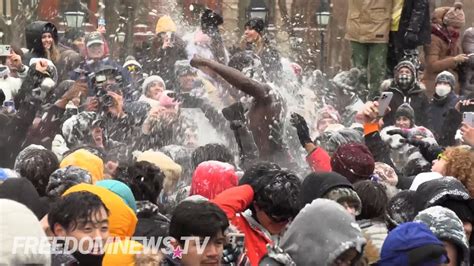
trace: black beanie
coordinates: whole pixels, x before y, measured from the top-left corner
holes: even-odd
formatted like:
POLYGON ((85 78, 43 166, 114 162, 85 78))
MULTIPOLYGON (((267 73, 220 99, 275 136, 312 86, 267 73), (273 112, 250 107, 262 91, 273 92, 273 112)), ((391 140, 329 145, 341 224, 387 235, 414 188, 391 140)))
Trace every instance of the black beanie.
POLYGON ((349 188, 353 189, 352 185, 347 178, 335 172, 329 172, 325 173, 312 173, 307 176, 302 183, 300 192, 299 197, 299 204, 301 208, 307 204, 318 198, 321 198, 332 189, 342 187, 349 188))
POLYGON ((254 30, 260 34, 260 36, 263 32, 265 28, 265 22, 260 18, 251 18, 245 25, 245 27, 249 27, 249 28, 254 30))
POLYGON ((405 116, 406 117, 412 121, 412 126, 414 125, 415 121, 415 113, 412 107, 407 103, 402 103, 404 104, 400 105, 396 111, 395 116, 396 119, 401 116, 405 116))
POLYGON ((473 201, 472 200, 464 201, 448 199, 439 205, 447 208, 451 210, 456 213, 456 214, 460 219, 461 221, 465 222, 469 222, 473 223, 474 221, 474 214, 469 205, 469 201, 473 201))

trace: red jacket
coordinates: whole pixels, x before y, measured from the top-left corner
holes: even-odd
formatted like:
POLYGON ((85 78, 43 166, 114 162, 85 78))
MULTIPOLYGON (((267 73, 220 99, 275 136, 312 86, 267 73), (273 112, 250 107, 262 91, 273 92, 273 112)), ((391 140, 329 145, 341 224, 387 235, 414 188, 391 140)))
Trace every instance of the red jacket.
POLYGON ((306 158, 306 160, 309 165, 314 172, 330 172, 332 171, 331 164, 330 165, 331 158, 327 152, 322 148, 318 147, 310 153, 306 158))
POLYGON ((230 222, 239 229, 241 233, 245 234, 245 242, 246 254, 250 261, 251 265, 258 265, 263 256, 267 254, 266 244, 272 244, 272 240, 257 228, 251 226, 242 214, 253 201, 254 193, 252 187, 249 185, 241 185, 243 186, 234 187, 226 190, 215 197, 212 202, 218 205, 226 214, 230 222))

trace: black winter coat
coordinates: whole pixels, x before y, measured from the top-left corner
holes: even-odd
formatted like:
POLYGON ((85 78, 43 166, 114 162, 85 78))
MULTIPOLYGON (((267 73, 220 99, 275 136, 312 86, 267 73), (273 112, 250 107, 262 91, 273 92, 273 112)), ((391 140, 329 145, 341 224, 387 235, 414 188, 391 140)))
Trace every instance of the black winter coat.
POLYGON ((474 57, 469 57, 469 60, 459 68, 458 75, 459 73, 459 79, 461 90, 460 95, 464 96, 468 96, 470 94, 474 93, 474 57))
POLYGON ((446 120, 447 115, 449 110, 454 108, 454 107, 458 101, 458 98, 454 92, 450 92, 445 99, 438 99, 436 95, 434 97, 431 101, 428 110, 428 127, 434 134, 437 140, 439 139, 445 129, 444 125, 446 120))
POLYGON ((397 87, 393 80, 390 86, 387 91, 395 93, 390 103, 390 112, 385 115, 383 120, 386 126, 393 125, 395 124, 395 114, 399 106, 404 103, 408 103, 413 109, 415 114, 415 123, 418 125, 428 127, 428 110, 429 102, 428 98, 423 90, 417 82, 413 88, 407 91, 408 92, 403 91, 397 87))
POLYGON ((407 31, 412 31, 418 35, 418 42, 415 47, 403 47, 406 49, 413 49, 417 47, 431 42, 431 28, 430 15, 429 0, 405 0, 404 3, 400 20, 399 29, 395 36, 399 40, 403 40, 404 36, 407 31))

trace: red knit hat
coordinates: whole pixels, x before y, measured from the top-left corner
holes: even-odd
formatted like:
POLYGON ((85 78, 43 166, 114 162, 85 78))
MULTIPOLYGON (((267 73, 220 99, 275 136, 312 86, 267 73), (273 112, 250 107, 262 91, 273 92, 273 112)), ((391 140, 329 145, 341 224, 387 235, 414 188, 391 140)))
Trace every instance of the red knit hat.
POLYGON ((200 195, 205 197, 209 199, 212 199, 220 193, 225 190, 232 187, 237 186, 238 182, 238 177, 233 166, 227 163, 216 161, 206 161, 199 164, 193 174, 190 192, 190 196, 195 195, 200 195))
POLYGON ((340 146, 333 155, 331 161, 332 170, 344 176, 352 183, 354 183, 361 180, 365 180, 370 178, 374 171, 375 166, 375 162, 372 154, 368 148, 364 145, 359 143, 349 143, 340 146))

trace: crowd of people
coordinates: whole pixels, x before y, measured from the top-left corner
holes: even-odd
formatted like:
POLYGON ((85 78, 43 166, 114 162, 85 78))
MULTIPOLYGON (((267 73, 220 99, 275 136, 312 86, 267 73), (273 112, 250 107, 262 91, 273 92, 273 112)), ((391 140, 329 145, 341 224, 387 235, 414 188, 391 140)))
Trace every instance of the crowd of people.
POLYGON ((25 28, 26 50, 12 45, 9 54, 0 56, 0 136, 0 265, 269 265, 436 265, 469 266, 474 262, 474 91, 470 80, 473 74, 474 28, 468 28, 461 37, 460 31, 465 22, 462 4, 437 8, 430 17, 428 0, 370 1, 378 4, 366 7, 356 0, 350 0, 346 38, 351 42, 354 68, 340 73, 329 79, 320 71, 308 72, 279 54, 278 47, 267 35, 264 20, 253 18, 246 23, 241 41, 229 49, 225 44, 218 28, 225 20, 213 10, 203 11, 200 27, 187 33, 168 16, 161 17, 156 24, 156 36, 133 55, 118 59, 111 56, 107 40, 100 31, 85 34, 73 29, 60 38, 55 24, 37 20, 25 28), (391 102, 385 107, 381 95, 391 95, 391 102), (46 249, 39 249, 41 239, 46 239, 46 249), (419 56, 417 47, 423 45, 424 54, 419 56))

